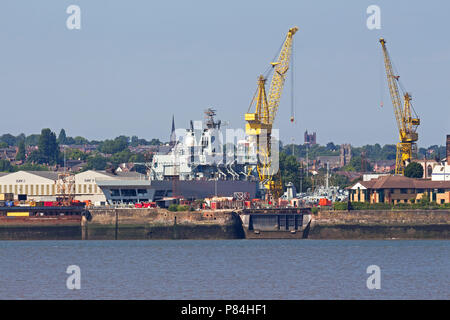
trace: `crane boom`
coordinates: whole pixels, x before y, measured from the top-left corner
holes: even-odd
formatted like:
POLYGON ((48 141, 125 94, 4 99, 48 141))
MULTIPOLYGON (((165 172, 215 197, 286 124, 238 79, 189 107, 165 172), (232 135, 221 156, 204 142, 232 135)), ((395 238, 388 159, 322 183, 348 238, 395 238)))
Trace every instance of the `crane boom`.
POLYGON ((384 57, 384 61, 386 72, 387 80, 395 115, 399 131, 404 130, 403 125, 403 121, 404 117, 402 107, 402 102, 399 91, 397 83, 399 77, 395 75, 393 69, 390 57, 386 47, 386 41, 381 37, 380 42, 382 46, 384 57))
POLYGON ((411 109, 411 94, 404 92, 403 104, 398 86, 400 76, 394 74, 394 72, 389 54, 386 47, 386 42, 383 38, 379 38, 381 43, 384 56, 384 62, 389 89, 399 133, 400 142, 397 145, 396 161, 395 174, 404 174, 404 170, 408 162, 410 162, 416 149, 416 144, 414 143, 418 140, 417 127, 420 123, 420 119, 416 116, 412 118, 411 109))
POLYGON ((298 27, 293 27, 287 32, 286 38, 279 55, 277 61, 272 63, 273 68, 274 66, 274 71, 271 83, 270 88, 268 99, 269 109, 269 123, 273 124, 278 108, 285 80, 286 74, 288 70, 291 56, 292 48, 293 35, 298 31, 298 27))
POLYGON ((271 148, 272 128, 279 105, 287 71, 288 72, 292 48, 293 35, 298 31, 298 27, 292 27, 288 32, 278 57, 277 61, 271 63, 273 70, 273 75, 271 81, 269 94, 267 95, 265 90, 266 78, 261 74, 258 79, 258 87, 250 105, 249 111, 255 103, 255 113, 249 112, 245 114, 246 126, 246 134, 256 138, 256 147, 258 158, 258 163, 256 167, 258 174, 260 183, 263 185, 267 192, 267 198, 277 199, 281 196, 283 191, 281 179, 280 171, 274 172, 272 165, 270 152, 271 148))

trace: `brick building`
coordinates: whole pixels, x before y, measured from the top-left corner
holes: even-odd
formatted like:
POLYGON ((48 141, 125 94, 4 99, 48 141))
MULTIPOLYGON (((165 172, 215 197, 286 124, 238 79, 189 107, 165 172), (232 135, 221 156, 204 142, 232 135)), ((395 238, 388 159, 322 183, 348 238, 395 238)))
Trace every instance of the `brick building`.
POLYGON ((420 199, 425 195, 429 197, 429 200, 439 204, 450 203, 450 181, 436 181, 421 179, 416 179, 393 175, 389 175, 366 181, 360 181, 349 188, 350 192, 350 201, 355 202, 384 203, 396 204, 401 203, 412 203, 420 199))

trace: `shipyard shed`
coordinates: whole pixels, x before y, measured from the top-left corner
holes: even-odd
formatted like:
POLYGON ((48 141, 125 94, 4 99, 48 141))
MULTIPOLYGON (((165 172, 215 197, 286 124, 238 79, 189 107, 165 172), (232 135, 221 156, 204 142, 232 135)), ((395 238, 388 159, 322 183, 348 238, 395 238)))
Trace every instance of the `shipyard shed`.
POLYGON ((108 201, 103 189, 99 185, 99 181, 105 182, 112 181, 124 181, 124 184, 134 180, 142 181, 146 179, 145 175, 135 172, 126 172, 112 173, 105 171, 86 170, 88 171, 79 173, 75 175, 75 200, 84 201, 90 201, 96 205, 105 205, 108 201))
POLYGON ((218 195, 232 197, 235 192, 248 192, 251 198, 255 198, 257 190, 257 182, 249 181, 209 180, 201 181, 203 180, 176 181, 175 185, 172 181, 146 180, 116 179, 110 180, 97 180, 96 182, 105 195, 108 204, 136 203, 139 202, 156 201, 166 197, 180 196, 189 199, 202 199, 218 195), (172 191, 175 186, 175 193, 172 191))
MULTIPOLYGON (((13 193, 16 200, 18 199, 18 195, 26 195, 27 200, 42 201, 56 201, 57 197, 61 196, 61 192, 60 188, 61 182, 59 175, 63 172, 41 171, 20 171, 12 173, 2 173, 0 176, 0 193, 13 193)), ((89 170, 71 176, 73 183, 71 187, 71 194, 74 200, 83 201, 89 201, 93 204, 98 205, 105 205, 107 201, 105 195, 102 190, 97 184, 97 180, 105 181, 110 180, 114 180, 127 181, 135 179, 145 179, 144 175, 134 172, 114 174, 104 171, 99 171, 89 170)))
POLYGON ((37 201, 53 201, 56 199, 57 191, 57 187, 58 173, 46 171, 19 171, 0 176, 0 193, 13 193, 16 199, 18 194, 27 195, 28 198, 32 198, 37 201))

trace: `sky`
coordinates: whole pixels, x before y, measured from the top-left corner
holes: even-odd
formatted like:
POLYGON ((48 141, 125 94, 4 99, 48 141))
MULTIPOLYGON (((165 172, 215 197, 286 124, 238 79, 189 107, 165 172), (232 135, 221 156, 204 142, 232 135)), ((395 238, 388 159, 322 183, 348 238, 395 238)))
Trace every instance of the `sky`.
POLYGON ((225 1, 49 0, 44 1, 2 0, 0 4, 0 106, 2 122, 0 134, 39 133, 42 128, 50 128, 57 133, 64 127, 68 136, 83 136, 89 139, 104 139, 124 135, 169 141, 172 114, 177 128, 187 128, 190 120, 203 120, 203 111, 210 106, 216 109, 218 118, 229 123, 227 128, 244 128, 244 117, 256 88, 258 76, 266 70, 290 27, 298 26, 299 30, 294 37, 293 67, 294 71, 293 88, 288 75, 274 126, 280 130, 281 140, 285 143, 303 143, 303 131, 317 132, 317 143, 350 143, 355 146, 378 143, 391 144, 398 142, 398 131, 386 82, 379 38, 384 36, 392 59, 407 90, 412 93, 414 108, 421 119, 418 147, 445 143, 445 135, 450 133, 450 44, 449 1, 374 1, 355 0, 337 1, 242 1, 229 0, 225 1), (381 10, 381 29, 369 30, 366 24, 369 14, 365 11, 369 5, 378 5, 381 10), (81 29, 68 30, 66 8, 77 4, 81 10, 81 29), (292 89, 294 93, 295 124, 290 123, 292 89))

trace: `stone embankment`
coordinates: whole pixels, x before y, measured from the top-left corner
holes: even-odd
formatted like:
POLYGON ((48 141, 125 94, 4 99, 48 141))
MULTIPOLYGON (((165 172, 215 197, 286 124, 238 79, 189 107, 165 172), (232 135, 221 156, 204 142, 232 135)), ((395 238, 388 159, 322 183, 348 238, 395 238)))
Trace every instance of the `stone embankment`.
POLYGON ((313 218, 309 238, 314 239, 450 239, 450 210, 372 210, 360 210, 356 211, 319 211, 313 218))
POLYGON ((85 239, 230 239, 243 238, 244 236, 241 223, 239 217, 233 212, 229 210, 205 211, 195 211, 173 212, 164 209, 148 208, 143 209, 127 208, 118 208, 114 209, 109 208, 105 209, 90 209, 91 217, 85 224, 83 233, 85 239))

